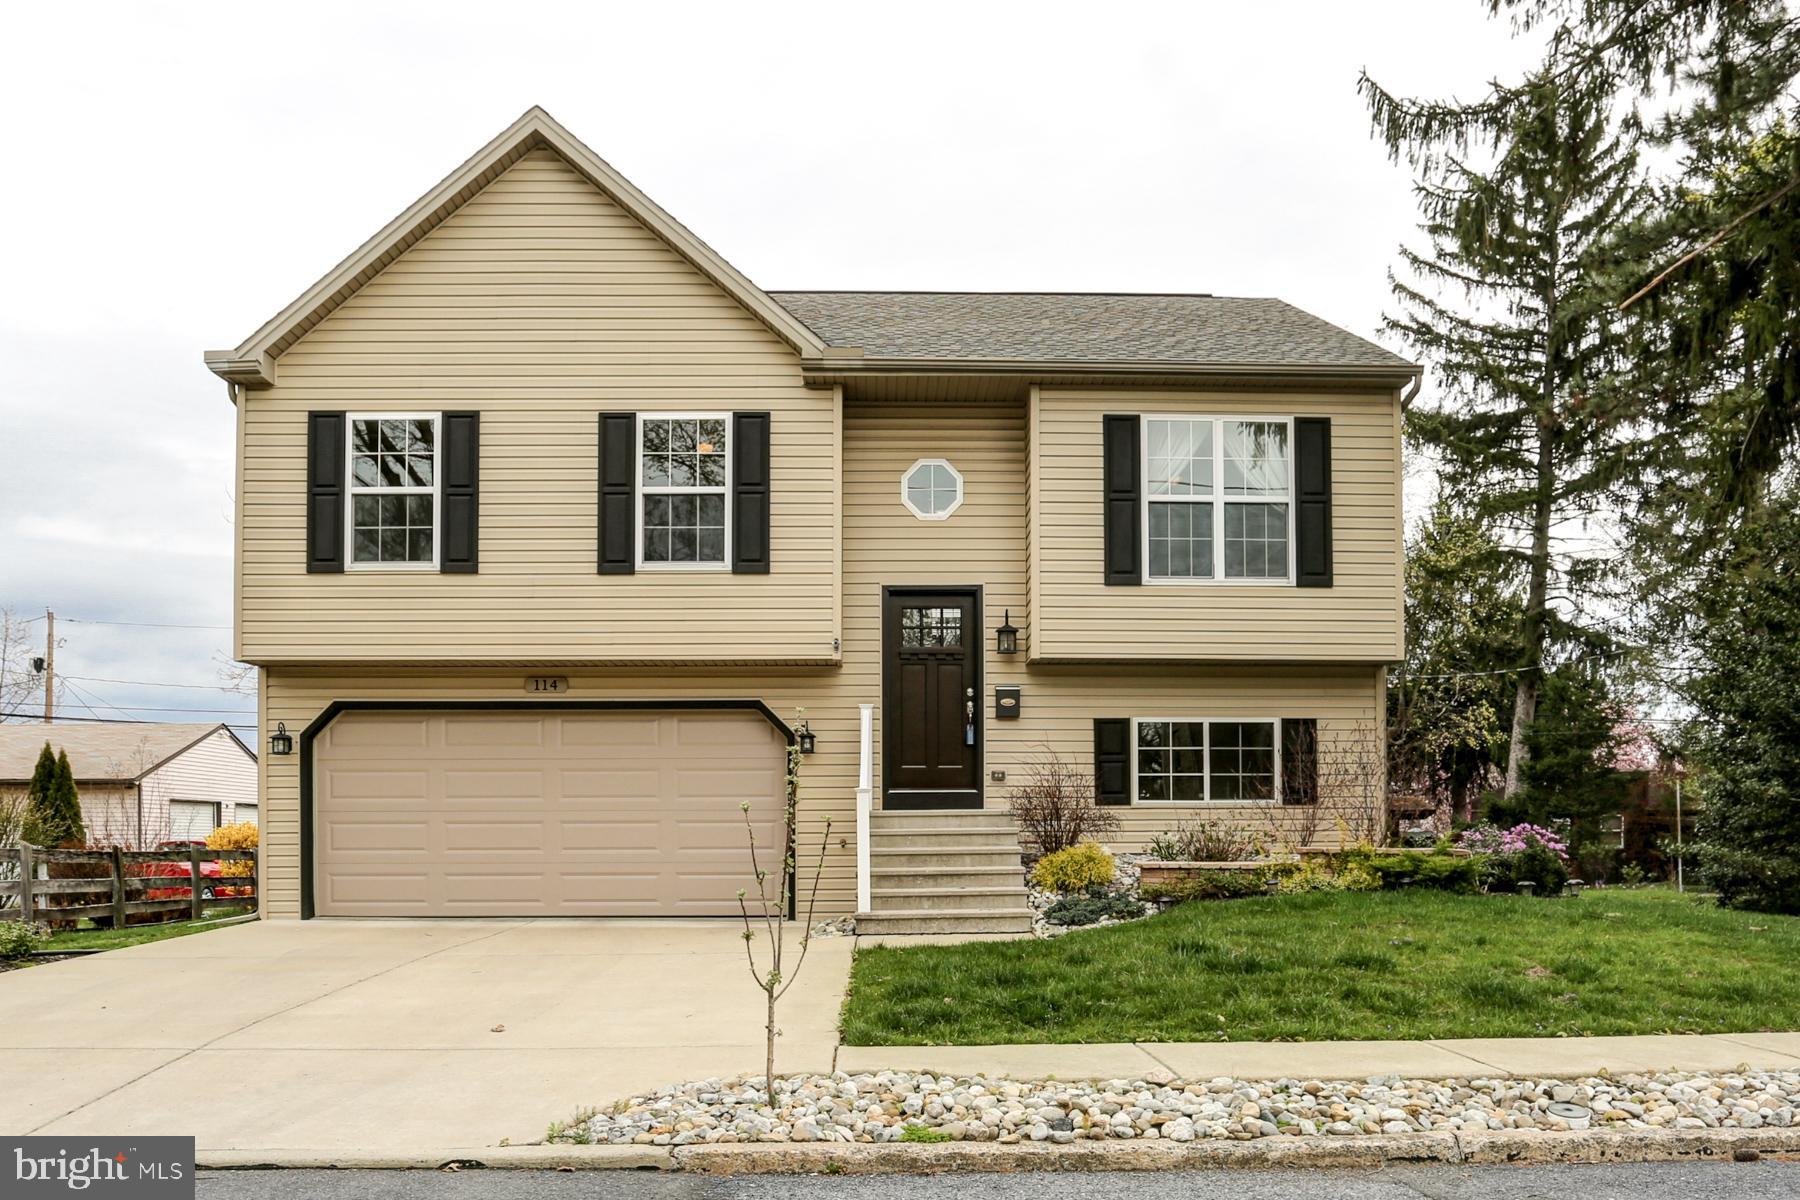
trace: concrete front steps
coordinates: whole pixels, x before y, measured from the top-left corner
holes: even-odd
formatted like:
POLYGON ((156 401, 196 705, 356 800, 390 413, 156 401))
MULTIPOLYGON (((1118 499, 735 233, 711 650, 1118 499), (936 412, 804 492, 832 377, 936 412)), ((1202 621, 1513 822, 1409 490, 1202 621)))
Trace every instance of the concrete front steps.
POLYGON ((991 934, 1030 933, 1031 922, 1017 829, 1007 813, 988 810, 921 810, 871 813, 871 911, 856 914, 858 935, 991 934))

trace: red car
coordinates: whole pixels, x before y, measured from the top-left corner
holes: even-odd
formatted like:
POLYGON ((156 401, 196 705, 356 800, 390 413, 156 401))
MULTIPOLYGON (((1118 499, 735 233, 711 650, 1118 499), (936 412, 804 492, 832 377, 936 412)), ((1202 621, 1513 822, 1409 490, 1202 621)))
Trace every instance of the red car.
MULTIPOLYGON (((203 900, 210 900, 251 895, 249 886, 220 883, 223 864, 217 861, 202 861, 200 865, 202 879, 201 896, 203 900)), ((190 876, 190 863, 179 861, 163 861, 143 864, 140 873, 145 876, 178 878, 185 881, 190 876)), ((184 882, 181 887, 151 888, 144 893, 146 899, 184 899, 189 897, 190 887, 184 882)), ((206 848, 203 840, 170 840, 158 844, 158 850, 185 850, 194 846, 206 848)))

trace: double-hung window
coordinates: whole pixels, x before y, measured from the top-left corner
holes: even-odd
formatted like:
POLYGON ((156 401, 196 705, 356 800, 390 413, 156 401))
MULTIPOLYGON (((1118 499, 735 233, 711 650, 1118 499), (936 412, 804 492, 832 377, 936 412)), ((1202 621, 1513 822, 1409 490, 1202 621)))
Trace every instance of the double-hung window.
POLYGON ((641 510, 638 525, 638 566, 648 568, 728 569, 730 561, 728 501, 731 478, 728 432, 731 421, 729 414, 641 414, 638 419, 638 472, 641 510))
POLYGON ((1265 803, 1277 799, 1280 771, 1277 723, 1273 720, 1246 720, 1143 718, 1134 720, 1134 794, 1140 803, 1265 803))
POLYGON ((1285 418, 1223 418, 1152 415, 1144 417, 1144 545, 1148 579, 1154 582, 1236 581, 1287 582, 1293 578, 1291 423, 1285 418))
POLYGON ((440 428, 440 414, 350 415, 348 419, 348 520, 349 568, 436 569, 438 562, 439 495, 437 462, 440 428))

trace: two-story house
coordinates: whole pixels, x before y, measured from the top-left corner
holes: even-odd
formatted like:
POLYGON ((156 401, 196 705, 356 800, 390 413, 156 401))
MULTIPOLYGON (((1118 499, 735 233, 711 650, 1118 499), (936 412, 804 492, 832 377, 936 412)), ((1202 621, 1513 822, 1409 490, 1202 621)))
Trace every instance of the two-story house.
POLYGON ((228 383, 237 418, 236 656, 261 668, 261 806, 268 915, 729 915, 749 877, 746 821, 768 851, 779 839, 788 744, 803 738, 798 843, 811 849, 831 819, 821 911, 954 909, 1004 928, 1022 912, 1016 848, 988 844, 1030 762, 1050 753, 1092 775, 1128 846, 1185 819, 1250 819, 1269 806, 1316 800, 1316 745, 1352 739, 1379 769, 1385 665, 1401 656, 1401 403, 1415 366, 1278 300, 1194 295, 763 292, 538 108, 531 110, 247 340, 206 360, 228 383))

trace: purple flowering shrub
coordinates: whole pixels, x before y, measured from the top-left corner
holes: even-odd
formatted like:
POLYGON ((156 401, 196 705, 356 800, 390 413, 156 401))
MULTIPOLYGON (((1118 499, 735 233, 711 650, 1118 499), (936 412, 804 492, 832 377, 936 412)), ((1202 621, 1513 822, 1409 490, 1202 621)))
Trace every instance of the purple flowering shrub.
POLYGON ((1456 847, 1484 857, 1484 882, 1489 891, 1516 891, 1521 882, 1533 882, 1539 895, 1552 895, 1560 891, 1569 878, 1568 866, 1570 858, 1566 835, 1562 830, 1524 823, 1505 829, 1485 823, 1465 829, 1456 840, 1456 847))

